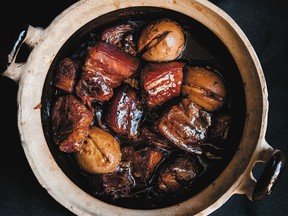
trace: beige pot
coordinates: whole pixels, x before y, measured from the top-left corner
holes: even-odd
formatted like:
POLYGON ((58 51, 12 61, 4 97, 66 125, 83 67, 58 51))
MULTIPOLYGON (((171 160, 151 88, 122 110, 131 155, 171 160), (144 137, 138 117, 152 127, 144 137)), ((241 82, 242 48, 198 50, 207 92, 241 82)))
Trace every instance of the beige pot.
MULTIPOLYGON (((81 0, 68 8, 55 18, 53 22, 45 29, 29 27, 25 36, 11 53, 9 66, 3 75, 9 77, 19 83, 18 98, 18 124, 23 148, 30 165, 39 182, 48 192, 57 201, 72 212, 78 215, 156 215, 207 215, 214 211, 222 205, 234 194, 246 194, 250 200, 260 200, 267 197, 271 192, 274 184, 278 178, 284 164, 285 160, 280 151, 272 148, 265 140, 268 110, 268 96, 266 84, 263 72, 255 51, 242 31, 234 21, 224 12, 208 1, 204 0, 110 0, 103 1, 87 0, 81 0), (218 37, 227 48, 234 60, 241 75, 245 97, 246 111, 243 134, 236 152, 231 160, 221 174, 206 188, 191 198, 176 205, 160 209, 146 210, 136 210, 117 207, 98 200, 81 189, 64 173, 55 160, 47 144, 42 126, 41 109, 43 89, 48 72, 52 63, 65 42, 77 31, 91 21, 112 11, 135 6, 139 7, 150 6, 173 10, 192 18, 206 27, 218 37), (20 46, 24 43, 33 48, 26 62, 16 64, 15 60, 20 46), (257 182, 251 173, 256 162, 263 162, 267 164, 262 176, 257 182)), ((126 14, 117 14, 122 17, 126 14)))

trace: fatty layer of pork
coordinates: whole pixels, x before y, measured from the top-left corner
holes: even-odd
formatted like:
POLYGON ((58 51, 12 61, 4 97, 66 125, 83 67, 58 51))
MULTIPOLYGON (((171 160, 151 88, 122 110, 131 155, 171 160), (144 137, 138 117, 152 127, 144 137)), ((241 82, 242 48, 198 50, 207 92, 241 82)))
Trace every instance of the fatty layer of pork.
POLYGON ((88 48, 88 55, 83 67, 81 77, 77 84, 76 89, 76 93, 81 99, 83 103, 88 105, 91 109, 91 102, 95 100, 102 101, 108 101, 113 95, 113 89, 119 86, 123 80, 127 78, 136 72, 140 64, 140 60, 128 53, 114 45, 103 42, 99 42, 94 46, 88 48))

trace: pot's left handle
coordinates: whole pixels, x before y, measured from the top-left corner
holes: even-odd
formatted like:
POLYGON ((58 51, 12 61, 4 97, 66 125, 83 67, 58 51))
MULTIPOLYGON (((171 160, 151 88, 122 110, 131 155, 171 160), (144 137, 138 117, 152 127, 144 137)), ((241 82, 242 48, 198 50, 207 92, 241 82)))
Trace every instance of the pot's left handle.
POLYGON ((39 43, 41 36, 43 32, 43 29, 38 27, 38 28, 33 27, 29 25, 28 25, 27 29, 22 31, 19 33, 18 38, 8 56, 8 65, 6 71, 5 71, 1 74, 8 77, 17 82, 20 80, 22 73, 22 69, 26 62, 16 63, 17 56, 23 44, 26 44, 31 50, 39 43))

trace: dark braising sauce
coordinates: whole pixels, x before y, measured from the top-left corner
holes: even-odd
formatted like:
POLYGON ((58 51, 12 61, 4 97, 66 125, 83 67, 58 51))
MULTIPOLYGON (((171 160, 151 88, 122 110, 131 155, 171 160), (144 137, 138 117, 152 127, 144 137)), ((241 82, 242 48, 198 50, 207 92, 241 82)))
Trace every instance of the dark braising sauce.
MULTIPOLYGON (((236 65, 226 48, 215 35, 199 23, 192 19, 176 12, 163 9, 147 7, 142 13, 143 8, 134 8, 117 11, 98 18, 79 31, 67 41, 56 57, 50 68, 43 91, 42 102, 42 122, 45 136, 51 152, 64 173, 77 185, 92 196, 113 205, 135 209, 152 209, 166 207, 181 202, 197 194, 214 181, 225 168, 235 153, 240 141, 244 125, 245 105, 243 85, 236 65), (120 146, 122 158, 120 163, 113 172, 94 174, 84 171, 77 162, 74 149, 80 147, 75 145, 66 152, 59 149, 59 144, 55 142, 55 132, 53 128, 53 107, 60 96, 72 95, 79 99, 80 104, 75 105, 75 115, 81 112, 81 126, 85 127, 84 118, 89 118, 90 110, 94 116, 88 127, 97 127, 113 136, 120 146), (77 83, 82 79, 82 72, 86 62, 88 49, 103 41, 102 35, 105 30, 122 24, 128 24, 133 27, 131 35, 126 37, 126 43, 119 48, 139 60, 139 64, 127 62, 126 67, 133 68, 136 64, 138 69, 126 77, 118 74, 111 78, 109 74, 100 74, 102 89, 96 89, 98 95, 90 95, 86 88, 88 77, 76 94, 77 83), (144 28, 153 21, 167 19, 177 22, 182 28, 185 39, 184 47, 177 59, 160 62, 162 63, 176 62, 159 69, 153 62, 142 57, 149 47, 137 52, 137 43, 144 28), (70 92, 58 88, 55 84, 58 63, 65 58, 69 58, 72 62, 65 62, 67 67, 76 65, 75 76, 70 79, 76 81, 70 92), (225 86, 225 93, 222 89, 210 90, 204 85, 211 78, 216 86, 223 79, 225 86), (207 80, 195 85, 194 81, 204 74, 208 74, 207 80), (115 86, 111 97, 111 86, 115 86), (181 79, 181 84, 174 80, 181 79), (133 36, 132 44, 129 36, 133 36), (153 91, 159 91, 157 96, 153 91)), ((99 65, 98 61, 97 70, 110 70, 109 59, 99 65)), ((103 45, 99 50, 105 54, 113 55, 117 51, 111 50, 103 45)), ((156 38, 159 45, 167 33, 165 32, 156 38)), ((73 122, 64 122, 73 129, 73 122)), ((64 127, 60 120, 57 128, 64 127)), ((59 117, 63 121, 67 117, 59 117)), ((114 43, 117 38, 114 34, 114 43)), ((122 69, 126 73, 126 68, 122 69)), ((89 71, 86 76, 90 76, 89 71)), ((79 128, 79 124, 74 127, 79 128)))

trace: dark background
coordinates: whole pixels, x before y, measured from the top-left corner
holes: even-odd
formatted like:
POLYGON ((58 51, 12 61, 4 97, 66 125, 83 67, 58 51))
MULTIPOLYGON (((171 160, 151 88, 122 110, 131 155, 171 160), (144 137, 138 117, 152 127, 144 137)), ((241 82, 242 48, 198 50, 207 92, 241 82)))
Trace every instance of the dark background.
MULTIPOLYGON (((273 147, 280 150, 288 159, 288 135, 287 131, 288 123, 288 116, 287 112, 288 102, 287 96, 288 88, 288 0, 273 1, 269 0, 214 0, 213 2, 233 18, 247 36, 254 48, 262 65, 267 84, 269 96, 269 111, 266 138, 267 142, 273 147)), ((0 76, 0 87, 1 109, 0 114, 1 128, 0 133, 1 137, 0 176, 0 216, 23 215, 36 216, 43 215, 74 215, 56 202, 38 182, 29 165, 22 148, 17 126, 17 98, 18 84, 6 77, 0 76)), ((19 34, 27 24, 37 27, 46 28, 55 17, 76 1, 69 0, 32 1, 15 1, 11 0, 2 5, 0 11, 0 24, 1 29, 0 38, 0 65, 1 73, 5 71, 7 63, 7 57, 13 46, 19 34)), ((214 216, 228 215, 253 215, 262 216, 271 215, 284 216, 288 215, 288 174, 285 166, 281 176, 272 193, 267 199, 257 202, 253 202, 247 199, 245 195, 234 195, 221 207, 210 215, 214 216)))

